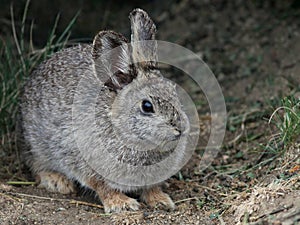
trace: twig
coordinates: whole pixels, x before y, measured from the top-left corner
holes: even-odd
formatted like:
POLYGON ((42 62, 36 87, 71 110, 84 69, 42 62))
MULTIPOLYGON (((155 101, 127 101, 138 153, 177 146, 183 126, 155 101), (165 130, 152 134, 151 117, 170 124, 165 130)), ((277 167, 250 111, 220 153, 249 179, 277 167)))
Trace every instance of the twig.
POLYGON ((190 198, 182 199, 174 202, 174 204, 175 204, 188 201, 193 200, 200 200, 196 197, 192 197, 190 198))
POLYGON ((0 192, 0 195, 6 197, 4 198, 8 198, 14 201, 21 202, 21 199, 14 197, 10 196, 0 192))
POLYGON ((91 203, 80 201, 74 200, 70 200, 69 203, 72 204, 76 204, 76 206, 80 205, 84 205, 94 207, 103 209, 103 206, 91 203))
POLYGON ((7 181, 6 183, 10 185, 35 185, 36 183, 35 182, 23 181, 7 181))
POLYGON ((226 225, 226 224, 223 219, 222 216, 218 215, 218 218, 220 222, 220 225, 226 225))
POLYGON ((245 124, 248 116, 252 114, 253 113, 260 112, 258 111, 260 110, 256 109, 249 112, 246 112, 243 116, 241 124, 241 132, 232 140, 228 142, 228 145, 232 145, 236 143, 243 135, 245 130, 245 124))
MULTIPOLYGON (((210 187, 206 186, 205 186, 198 184, 197 187, 200 187, 207 190, 214 192, 220 192, 220 190, 214 189, 210 187)), ((219 195, 226 196, 227 196, 227 195, 223 193, 219 193, 219 195)))
POLYGON ((40 196, 26 194, 13 192, 7 192, 8 194, 21 196, 24 197, 34 198, 44 200, 56 201, 63 202, 67 202, 71 204, 82 205, 84 205, 99 208, 103 209, 103 206, 91 203, 80 201, 69 199, 64 199, 52 198, 40 196))
POLYGON ((286 216, 282 218, 282 220, 286 220, 296 216, 299 215, 300 215, 300 210, 296 211, 296 212, 286 216))
POLYGON ((296 111, 294 111, 290 108, 284 106, 280 106, 282 107, 279 107, 274 111, 269 119, 268 123, 270 124, 274 116, 279 110, 284 109, 289 111, 294 114, 297 118, 298 119, 300 120, 300 117, 294 112, 296 111))
POLYGON ((291 204, 290 205, 281 207, 272 211, 273 212, 263 214, 259 216, 254 218, 255 221, 268 216, 271 215, 273 215, 278 213, 289 209, 293 207, 295 205, 291 204))
POLYGON ((43 200, 58 201, 62 201, 60 202, 67 201, 71 201, 68 199, 61 199, 46 197, 34 195, 27 194, 14 192, 7 192, 8 194, 20 196, 25 197, 34 198, 43 200))

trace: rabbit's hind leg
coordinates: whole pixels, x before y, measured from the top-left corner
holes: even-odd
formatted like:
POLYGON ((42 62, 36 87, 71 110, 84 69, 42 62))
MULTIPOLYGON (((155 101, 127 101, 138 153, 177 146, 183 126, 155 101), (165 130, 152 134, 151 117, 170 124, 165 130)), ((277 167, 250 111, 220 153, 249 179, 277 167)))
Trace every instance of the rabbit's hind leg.
POLYGON ((64 175, 60 173, 56 172, 39 172, 36 179, 39 184, 38 187, 46 188, 49 191, 54 192, 58 192, 64 194, 69 194, 75 192, 75 188, 73 182, 70 180, 64 175))

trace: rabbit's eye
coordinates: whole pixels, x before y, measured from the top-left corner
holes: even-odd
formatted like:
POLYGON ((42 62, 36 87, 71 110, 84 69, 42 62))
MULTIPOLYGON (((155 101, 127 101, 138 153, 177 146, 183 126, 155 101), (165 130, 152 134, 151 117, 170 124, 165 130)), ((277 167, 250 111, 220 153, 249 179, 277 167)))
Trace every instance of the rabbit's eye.
POLYGON ((154 111, 153 106, 151 102, 147 100, 143 100, 141 106, 142 112, 144 113, 148 113, 146 114, 150 113, 154 113, 154 111))

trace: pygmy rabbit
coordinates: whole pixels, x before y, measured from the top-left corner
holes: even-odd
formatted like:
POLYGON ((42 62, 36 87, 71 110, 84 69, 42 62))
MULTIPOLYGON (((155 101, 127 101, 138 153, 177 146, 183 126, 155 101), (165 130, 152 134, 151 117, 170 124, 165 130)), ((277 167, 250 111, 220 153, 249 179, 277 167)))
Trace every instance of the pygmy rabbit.
MULTIPOLYGON (((170 197, 162 191, 158 184, 137 185, 124 182, 117 182, 124 176, 146 180, 147 176, 155 176, 159 174, 147 174, 140 168, 145 168, 163 160, 173 152, 188 125, 188 121, 179 101, 174 83, 163 78, 157 66, 157 46, 144 44, 141 41, 154 41, 156 28, 153 22, 144 10, 136 9, 130 13, 131 29, 131 43, 136 45, 128 46, 129 42, 123 35, 110 31, 101 31, 95 37, 92 45, 79 45, 61 50, 37 67, 33 72, 24 87, 21 97, 20 109, 21 127, 23 135, 23 147, 26 151, 26 161, 36 176, 40 186, 44 187, 49 190, 67 194, 74 191, 74 181, 95 191, 103 203, 105 212, 119 212, 123 210, 138 210, 140 205, 136 200, 125 195, 126 192, 141 191, 141 201, 152 207, 161 205, 173 209, 174 204, 170 197), (106 54, 112 49, 119 47, 113 54, 106 54), (119 178, 114 180, 113 173, 119 173, 119 178), (80 99, 80 95, 84 96, 81 103, 75 99, 80 99), (95 99, 94 106, 90 101, 89 97, 95 99), (77 103, 79 112, 73 108, 77 103)), ((170 164, 166 168, 174 166, 170 164)))

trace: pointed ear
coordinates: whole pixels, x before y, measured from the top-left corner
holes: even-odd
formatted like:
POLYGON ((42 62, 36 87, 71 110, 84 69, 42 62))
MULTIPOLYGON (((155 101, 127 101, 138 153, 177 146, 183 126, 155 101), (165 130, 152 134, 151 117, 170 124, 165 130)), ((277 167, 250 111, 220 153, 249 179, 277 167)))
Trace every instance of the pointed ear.
POLYGON ((137 64, 149 67, 157 67, 157 44, 155 41, 156 26, 146 12, 140 9, 136 9, 131 12, 129 17, 131 22, 131 32, 132 54, 133 62, 142 62, 137 64))
POLYGON ((100 31, 95 37, 93 43, 92 55, 94 62, 95 69, 97 76, 106 86, 115 91, 121 88, 132 81, 137 75, 133 73, 131 63, 130 54, 127 43, 128 43, 127 39, 122 35, 112 31, 100 31))

